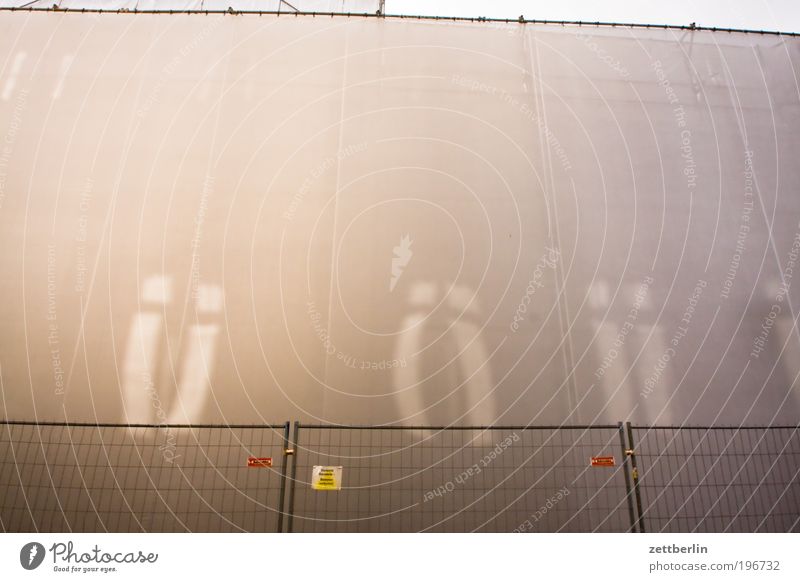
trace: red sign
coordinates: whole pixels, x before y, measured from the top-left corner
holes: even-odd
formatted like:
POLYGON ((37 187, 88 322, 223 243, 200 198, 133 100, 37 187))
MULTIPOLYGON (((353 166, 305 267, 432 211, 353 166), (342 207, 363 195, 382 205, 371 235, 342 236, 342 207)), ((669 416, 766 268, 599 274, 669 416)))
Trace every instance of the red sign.
POLYGON ((248 457, 247 467, 272 467, 272 458, 268 458, 248 457))
POLYGON ((599 457, 591 457, 591 466, 608 466, 612 467, 615 466, 615 460, 613 456, 603 456, 599 457))

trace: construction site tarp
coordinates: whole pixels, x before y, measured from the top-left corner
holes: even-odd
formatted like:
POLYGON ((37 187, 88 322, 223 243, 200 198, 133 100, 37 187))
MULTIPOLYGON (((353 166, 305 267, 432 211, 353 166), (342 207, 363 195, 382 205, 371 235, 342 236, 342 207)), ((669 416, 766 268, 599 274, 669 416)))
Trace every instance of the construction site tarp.
POLYGON ((286 418, 344 423, 467 424, 635 421, 660 424, 796 422, 800 409, 797 269, 800 250, 800 152, 799 40, 787 36, 701 31, 424 21, 411 19, 234 15, 94 14, 0 11, 0 412, 5 418, 159 422, 254 422, 286 418))

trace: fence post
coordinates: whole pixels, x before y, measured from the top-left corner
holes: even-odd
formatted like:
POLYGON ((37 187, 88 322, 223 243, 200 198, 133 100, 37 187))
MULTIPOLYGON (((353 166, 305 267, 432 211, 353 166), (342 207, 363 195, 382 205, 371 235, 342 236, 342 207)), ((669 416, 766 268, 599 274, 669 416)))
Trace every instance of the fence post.
POLYGON ((623 426, 623 422, 619 421, 618 424, 618 431, 622 453, 623 470, 626 490, 626 494, 630 523, 629 533, 636 533, 636 520, 633 503, 633 493, 631 486, 628 459, 628 454, 629 450, 625 444, 625 438, 623 426))
POLYGON ((633 485, 635 495, 638 518, 637 523, 639 533, 645 533, 644 513, 643 511, 639 483, 639 475, 636 461, 635 446, 631 423, 627 422, 627 429, 629 448, 626 452, 627 456, 631 457, 633 485))
POLYGON ((287 533, 292 533, 293 527, 294 506, 297 469, 297 460, 299 449, 299 444, 298 440, 300 425, 299 421, 295 421, 294 426, 294 430, 292 446, 293 451, 292 472, 291 470, 289 497, 287 528, 287 533))
POLYGON ((286 421, 284 425, 283 446, 283 452, 281 461, 280 480, 280 489, 278 509, 279 509, 278 518, 277 533, 282 533, 283 528, 284 508, 286 481, 286 474, 288 461, 288 457, 293 454, 293 450, 289 446, 290 421, 286 421))

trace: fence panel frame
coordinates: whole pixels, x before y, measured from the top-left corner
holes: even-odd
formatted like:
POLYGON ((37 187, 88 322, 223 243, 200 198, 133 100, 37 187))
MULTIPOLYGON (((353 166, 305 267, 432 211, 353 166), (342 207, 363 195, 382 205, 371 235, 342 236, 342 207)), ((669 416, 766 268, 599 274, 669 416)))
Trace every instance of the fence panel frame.
MULTIPOLYGON (((297 469, 302 452, 301 429, 312 430, 321 429, 338 430, 359 430, 404 431, 422 430, 429 431, 468 431, 472 430, 493 431, 535 430, 544 431, 575 430, 589 431, 595 429, 614 431, 615 437, 619 439, 619 444, 622 455, 621 470, 625 486, 625 500, 629 522, 628 531, 635 532, 636 518, 633 505, 633 493, 630 487, 631 473, 627 458, 627 452, 623 422, 613 424, 575 425, 506 425, 466 426, 452 425, 448 426, 436 425, 356 425, 334 424, 305 424, 295 421, 291 446, 293 453, 292 465, 289 489, 289 499, 287 511, 287 533, 294 533, 295 506, 297 481, 297 469)), ((579 443, 570 443, 569 448, 579 443)))
POLYGON ((10 446, 14 449, 14 442, 11 438, 10 427, 15 426, 29 426, 37 428, 37 434, 41 435, 41 427, 61 428, 128 429, 151 429, 155 430, 174 429, 207 429, 218 430, 225 429, 248 430, 277 430, 282 429, 282 441, 280 465, 278 472, 279 489, 278 493, 277 522, 275 533, 281 533, 283 528, 285 490, 288 465, 287 457, 292 455, 288 446, 290 437, 290 420, 283 423, 252 424, 208 423, 176 424, 162 423, 130 423, 63 421, 35 421, 0 419, 0 432, 8 433, 10 446))
MULTIPOLYGON (((6 431, 11 438, 11 426, 36 426, 38 438, 42 438, 41 427, 81 428, 100 429, 214 429, 257 429, 280 431, 280 465, 277 469, 278 491, 276 533, 293 533, 296 526, 294 522, 297 496, 297 475, 304 435, 309 430, 324 429, 335 430, 402 431, 516 431, 533 430, 544 431, 605 429, 616 431, 622 456, 620 470, 624 479, 625 502, 630 523, 628 531, 632 533, 644 533, 652 528, 648 526, 648 512, 644 505, 640 470, 637 461, 638 448, 643 444, 635 440, 639 431, 666 430, 682 436, 681 447, 690 447, 693 455, 702 442, 695 440, 690 429, 709 432, 718 430, 751 431, 761 431, 759 444, 770 435, 775 435, 774 429, 795 431, 789 439, 800 433, 800 425, 706 426, 681 426, 636 425, 630 422, 619 422, 615 425, 590 425, 460 426, 386 425, 382 426, 325 424, 303 424, 299 421, 287 421, 281 424, 184 424, 124 423, 0 420, 0 431, 6 431), (688 442, 683 442, 683 435, 690 435, 688 442)), ((728 445, 720 450, 716 443, 708 448, 722 459, 727 455, 728 445)), ((566 451, 575 446, 592 446, 576 440, 562 443, 562 449, 566 451)), ((521 444, 522 450, 527 452, 530 445, 521 444)), ((735 482, 731 480, 726 486, 726 491, 735 482)), ((14 441, 10 438, 10 445, 14 451, 14 441)), ((279 445, 274 442, 269 445, 275 447, 279 445)), ((620 487, 617 483, 608 487, 620 487)), ((460 467, 447 467, 454 470, 460 467)))
MULTIPOLYGON (((645 435, 653 431, 671 431, 674 440, 678 434, 689 434, 691 439, 692 431, 705 431, 705 435, 701 441, 689 440, 688 446, 694 445, 692 453, 703 449, 698 449, 708 434, 720 431, 734 431, 734 435, 746 432, 760 431, 761 437, 758 442, 760 443, 769 435, 774 435, 777 430, 791 430, 793 436, 800 434, 800 425, 777 424, 773 425, 652 425, 638 425, 627 422, 628 437, 631 449, 631 456, 633 463, 634 480, 636 491, 638 518, 637 522, 641 527, 640 531, 644 532, 647 510, 643 508, 642 496, 638 489, 639 481, 647 472, 639 476, 635 462, 636 456, 634 442, 634 431, 645 431, 645 435)), ((733 456, 737 453, 724 453, 717 449, 718 459, 729 461, 729 455, 733 456)), ((723 491, 727 491, 735 483, 731 481, 722 485, 726 485, 723 491)), ((708 511, 699 522, 703 523, 708 517, 708 511)), ((732 440, 722 448, 727 450, 732 440)), ((756 489, 763 484, 763 478, 756 489)), ((644 442, 640 439, 639 446, 644 442)), ((662 492, 667 488, 661 487, 662 492)), ((760 457, 766 453, 759 453, 760 457)), ((740 467, 737 475, 742 471, 740 467)), ((711 473, 707 473, 703 480, 711 473)), ((650 487, 658 487, 656 484, 650 487)), ((684 444, 682 439, 680 444, 684 444)))

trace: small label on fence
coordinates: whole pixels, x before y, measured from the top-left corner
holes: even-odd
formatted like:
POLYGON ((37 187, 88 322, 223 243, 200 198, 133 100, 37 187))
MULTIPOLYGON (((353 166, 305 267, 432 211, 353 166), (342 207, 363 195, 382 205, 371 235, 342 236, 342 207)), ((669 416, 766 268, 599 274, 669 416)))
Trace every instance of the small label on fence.
POLYGON ((612 456, 603 456, 599 457, 591 457, 591 466, 608 466, 612 467, 615 466, 615 458, 612 456))
POLYGON ((312 480, 311 485, 313 490, 340 490, 342 481, 342 466, 313 466, 312 475, 312 480))
POLYGON ((247 463, 247 467, 272 467, 272 458, 267 458, 249 457, 247 463))

